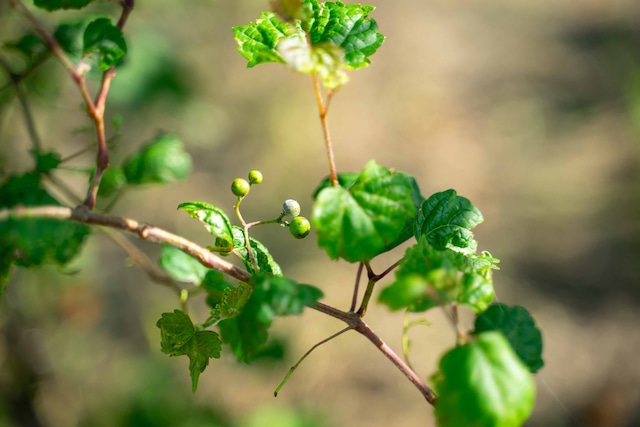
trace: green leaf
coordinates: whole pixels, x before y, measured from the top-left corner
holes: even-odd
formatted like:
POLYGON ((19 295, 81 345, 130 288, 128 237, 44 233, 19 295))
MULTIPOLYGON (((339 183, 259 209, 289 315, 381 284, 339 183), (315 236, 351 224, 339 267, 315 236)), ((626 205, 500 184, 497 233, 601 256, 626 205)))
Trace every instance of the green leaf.
POLYGON ((185 211, 193 218, 197 219, 202 222, 209 233, 216 237, 216 247, 209 249, 220 251, 228 252, 232 250, 234 246, 234 237, 230 221, 226 214, 219 208, 205 202, 189 202, 181 203, 177 208, 185 211))
POLYGON ((83 46, 82 42, 82 38, 84 26, 84 21, 78 21, 76 22, 60 24, 54 31, 53 35, 63 51, 74 57, 79 57, 82 53, 83 46))
MULTIPOLYGON (((339 185, 343 188, 348 189, 355 183, 361 172, 346 172, 344 173, 339 173, 337 176, 339 185)), ((316 188, 313 193, 312 197, 315 201, 319 194, 323 189, 331 187, 331 181, 329 176, 326 176, 316 188)))
MULTIPOLYGON (((52 219, 26 218, 10 218, 0 221, 0 251, 11 250, 14 254, 14 260, 17 265, 28 267, 41 265, 48 262, 54 262, 62 265, 67 263, 78 253, 85 238, 90 232, 90 228, 82 224, 69 221, 63 221, 52 219)), ((18 205, 29 206, 52 205, 61 205, 41 187, 39 176, 35 173, 28 173, 20 176, 11 176, 0 188, 0 207, 10 208, 18 205)))
POLYGON ((376 7, 366 5, 354 4, 345 4, 341 2, 326 2, 322 3, 315 0, 306 0, 306 3, 311 5, 313 12, 313 17, 303 24, 303 28, 308 28, 312 45, 330 42, 342 49, 344 53, 344 64, 351 69, 366 67, 370 62, 368 57, 374 54, 384 41, 384 36, 378 32, 377 22, 368 16, 376 7))
POLYGON ((11 248, 1 245, 0 246, 0 300, 1 302, 6 285, 10 278, 11 272, 13 265, 13 251, 11 248))
POLYGON ((94 0, 34 0, 34 5, 39 8, 51 11, 63 9, 80 9, 86 6, 94 0))
POLYGON ((233 27, 234 38, 238 44, 238 51, 248 62, 247 67, 252 67, 258 64, 272 62, 283 63, 285 62, 276 49, 278 42, 289 34, 295 32, 295 28, 279 20, 275 14, 268 12, 263 12, 260 18, 253 23, 243 26, 239 26, 233 27))
POLYGON ((226 276, 222 273, 216 270, 210 269, 205 276, 200 286, 207 292, 206 302, 209 307, 214 308, 222 302, 225 290, 234 288, 234 286, 226 280, 226 276))
POLYGON ((210 269, 201 264, 197 259, 176 248, 171 246, 163 245, 159 262, 159 264, 170 276, 179 281, 194 283, 198 285, 201 284, 210 269))
POLYGON ((47 173, 55 169, 59 166, 61 162, 61 158, 59 154, 54 152, 41 153, 36 150, 31 150, 31 153, 35 160, 36 164, 36 173, 47 173))
POLYGON ((127 159, 123 165, 123 169, 126 177, 129 184, 135 185, 152 183, 169 184, 186 178, 190 172, 192 164, 190 155, 184 151, 182 141, 176 137, 168 134, 161 134, 153 140, 146 144, 135 154, 127 159))
POLYGON ((473 239, 473 235, 470 230, 483 221, 482 213, 467 199, 457 195, 455 190, 451 189, 434 194, 423 203, 417 217, 415 234, 417 240, 420 236, 425 235, 429 243, 437 249, 449 248, 464 253, 475 253, 477 245, 473 239))
POLYGON ((103 173, 98 192, 98 197, 109 197, 122 191, 127 186, 127 179, 122 168, 116 167, 108 167, 103 173))
POLYGON ((192 392, 196 391, 199 377, 209 363, 209 358, 220 358, 221 342, 218 334, 212 331, 197 331, 190 319, 186 314, 179 310, 174 310, 174 313, 163 313, 156 325, 161 331, 161 348, 162 352, 174 356, 186 355, 190 360, 189 368, 192 381, 192 392))
POLYGON ((472 255, 465 255, 448 249, 438 250, 429 244, 424 235, 417 243, 407 249, 399 268, 396 272, 396 280, 390 285, 382 290, 378 301, 388 306, 392 310, 407 309, 411 311, 425 311, 433 307, 455 303, 467 305, 477 312, 484 311, 494 298, 493 282, 491 275, 491 265, 486 258, 472 255))
POLYGON ((230 319, 222 320, 219 325, 223 341, 229 344, 238 360, 247 363, 251 361, 258 355, 268 339, 268 330, 271 325, 274 316, 282 316, 300 314, 305 306, 313 305, 322 296, 322 292, 318 289, 309 285, 302 285, 288 279, 261 273, 253 276, 250 283, 253 287, 253 291, 249 299, 243 307, 240 315, 230 319))
POLYGON ((505 336, 516 353, 532 373, 536 373, 544 364, 542 357, 542 353, 543 345, 541 332, 536 326, 534 320, 526 309, 520 306, 516 306, 510 307, 504 304, 498 303, 492 305, 475 319, 475 334, 482 333, 488 331, 501 331, 505 336))
POLYGON ((432 376, 435 392, 439 395, 435 411, 438 427, 461 427, 465 426, 484 427, 520 427, 530 415, 535 401, 535 384, 530 374, 500 332, 488 332, 477 335, 476 341, 453 348, 440 359, 438 372, 432 376))
POLYGON ((250 298, 252 292, 252 288, 250 285, 241 282, 237 287, 231 286, 224 289, 220 298, 220 302, 215 305, 211 311, 211 321, 216 323, 222 320, 232 318, 238 316, 241 312, 242 308, 250 298))
POLYGON ((414 214, 414 207, 412 199, 413 186, 407 175, 392 171, 371 161, 348 189, 340 187, 329 187, 320 191, 313 207, 312 222, 318 234, 318 245, 325 249, 331 259, 342 258, 350 262, 366 261, 370 260, 397 242, 403 233, 406 224, 414 214))
POLYGON ((38 36, 32 33, 27 33, 18 40, 5 42, 4 45, 6 48, 13 49, 23 54, 30 64, 44 53, 48 51, 47 47, 38 36))
POLYGON ((99 66, 100 70, 105 71, 117 65, 127 52, 127 46, 121 30, 112 24, 110 18, 98 18, 90 23, 85 29, 83 37, 83 55, 88 55, 94 53, 99 54, 99 66))
POLYGON ((343 52, 341 48, 328 42, 309 46, 302 30, 298 27, 299 33, 295 36, 290 36, 280 42, 277 47, 278 52, 287 65, 297 72, 304 74, 310 74, 319 76, 324 87, 330 90, 335 90, 347 83, 349 79, 343 68, 343 52))
MULTIPOLYGON (((250 237, 251 248, 260 272, 265 273, 270 273, 276 276, 282 276, 282 271, 280 266, 274 259, 266 247, 262 243, 255 239, 250 237)), ((243 229, 237 226, 232 226, 233 242, 233 251, 242 261, 249 273, 256 273, 254 266, 247 249, 243 229)))

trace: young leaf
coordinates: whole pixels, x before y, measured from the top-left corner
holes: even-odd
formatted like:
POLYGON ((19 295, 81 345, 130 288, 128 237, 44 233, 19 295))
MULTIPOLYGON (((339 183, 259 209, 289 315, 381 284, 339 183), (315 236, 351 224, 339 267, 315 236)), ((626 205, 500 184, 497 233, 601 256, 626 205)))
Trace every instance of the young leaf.
POLYGON ((457 195, 455 190, 451 189, 434 194, 423 203, 417 217, 415 235, 418 240, 422 235, 426 236, 429 243, 437 249, 449 248, 466 254, 475 253, 476 246, 471 229, 483 221, 482 213, 467 199, 457 195))
POLYGON ((302 285, 285 278, 260 273, 252 277, 250 283, 253 287, 253 291, 249 299, 243 307, 240 315, 230 319, 222 320, 219 325, 223 341, 229 344, 238 360, 247 363, 253 360, 259 353, 268 339, 268 331, 274 316, 282 316, 300 314, 305 306, 313 305, 322 296, 322 292, 318 289, 308 285, 302 285))
MULTIPOLYGON (((253 254, 258 265, 259 271, 263 273, 270 273, 276 276, 282 276, 282 271, 280 266, 274 259, 266 247, 259 241, 250 237, 250 242, 253 254)), ((232 226, 233 242, 233 251, 242 261, 249 273, 256 273, 252 260, 247 250, 243 229, 237 226, 232 226)))
POLYGON ((172 277, 177 280, 197 284, 201 284, 210 269, 201 264, 197 259, 174 247, 163 245, 159 261, 159 265, 172 277))
POLYGON ((330 42, 342 49, 344 53, 344 65, 352 69, 366 67, 371 61, 367 58, 374 54, 384 41, 384 36, 377 31, 378 27, 376 21, 367 17, 376 7, 366 5, 352 4, 345 4, 341 2, 319 2, 315 0, 306 0, 306 3, 311 5, 314 17, 303 23, 303 27, 309 31, 312 45, 330 42))
POLYGON ((363 170, 348 190, 341 187, 329 187, 320 191, 313 207, 312 222, 318 234, 318 245, 326 250, 331 259, 342 258, 350 262, 367 261, 383 252, 400 238, 407 222, 414 214, 414 207, 412 199, 413 186, 407 175, 392 171, 371 161, 363 170))
POLYGON ((39 8, 50 11, 58 10, 63 9, 80 9, 86 6, 94 0, 34 0, 34 5, 39 8))
POLYGON ((98 18, 90 23, 84 31, 83 40, 83 55, 88 55, 94 53, 99 54, 99 66, 100 70, 105 71, 117 65, 127 52, 127 46, 121 30, 112 24, 110 18, 98 18))
MULTIPOLYGON (((59 264, 66 264, 77 254, 85 238, 90 232, 90 228, 84 225, 68 221, 61 221, 53 219, 23 218, 10 218, 0 221, 0 251, 10 250, 14 253, 16 265, 25 266, 39 266, 46 262, 55 262, 59 264)), ((20 176, 11 176, 0 188, 0 206, 9 208, 18 205, 28 206, 51 205, 61 205, 41 187, 39 178, 36 173, 28 173, 20 176)))
POLYGON ((439 427, 448 427, 474 426, 479 427, 520 427, 532 412, 535 396, 535 384, 530 374, 500 332, 485 332, 477 336, 475 341, 454 348, 444 355, 439 362, 439 371, 431 377, 435 390, 439 397, 434 410, 439 427))
POLYGON ((126 177, 129 184, 137 185, 141 184, 154 183, 169 184, 186 178, 190 172, 192 164, 190 155, 184 151, 182 141, 176 137, 168 134, 161 134, 141 148, 137 153, 127 159, 123 165, 123 169, 126 177))
POLYGON ((205 276, 200 285, 207 293, 206 303, 209 307, 214 308, 222 302, 225 290, 234 288, 235 286, 228 282, 225 275, 223 273, 216 270, 210 269, 205 276))
POLYGON ((161 331, 161 351, 172 356, 186 355, 190 360, 189 368, 192 381, 192 392, 196 391, 199 377, 209 363, 209 358, 220 358, 221 342, 218 334, 212 331, 196 331, 190 319, 186 314, 179 310, 174 310, 174 313, 163 313, 156 325, 161 331))
POLYGON ((386 304, 392 311, 406 308, 411 311, 424 311, 436 306, 454 303, 467 305, 477 312, 484 311, 494 298, 494 291, 490 268, 483 262, 477 260, 483 258, 472 255, 465 255, 448 249, 438 250, 429 244, 424 235, 416 244, 408 248, 396 274, 396 280, 390 285, 382 290, 379 297, 379 302, 386 304))
POLYGON ((295 31, 294 27, 279 20, 275 14, 268 12, 262 12, 261 17, 254 22, 244 26, 237 26, 232 28, 234 37, 238 45, 238 51, 248 62, 247 67, 252 67, 258 64, 272 62, 284 63, 285 62, 276 49, 278 42, 285 37, 295 31))
POLYGON ((211 320, 216 323, 222 320, 232 318, 237 316, 240 314, 243 307, 250 298, 252 291, 251 286, 245 283, 241 283, 235 287, 234 286, 226 287, 222 292, 220 302, 215 305, 211 311, 211 320))
POLYGON ((485 311, 476 318, 474 334, 478 334, 488 331, 500 331, 504 334, 516 353, 533 374, 535 373, 545 364, 541 356, 543 347, 541 331, 536 327, 534 320, 529 313, 524 307, 518 306, 509 307, 500 303, 492 305, 485 311))
POLYGON ((226 214, 220 209, 212 205, 205 202, 186 202, 180 204, 177 208, 187 212, 193 218, 197 219, 203 223, 210 234, 216 237, 216 247, 214 249, 227 252, 232 250, 234 246, 234 238, 230 221, 226 214))

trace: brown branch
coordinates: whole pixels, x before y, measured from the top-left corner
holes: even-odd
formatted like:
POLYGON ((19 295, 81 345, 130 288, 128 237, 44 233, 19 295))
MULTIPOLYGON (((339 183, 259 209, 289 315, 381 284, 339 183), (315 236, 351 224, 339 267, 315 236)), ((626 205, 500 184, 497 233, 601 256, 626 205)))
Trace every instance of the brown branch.
POLYGON ((330 173, 330 181, 332 186, 338 186, 339 182, 338 183, 334 154, 327 120, 328 108, 330 103, 332 92, 329 92, 326 105, 322 98, 322 94, 319 81, 316 75, 312 74, 312 78, 314 89, 317 104, 322 128, 329 165, 330 173))
POLYGON ((80 206, 75 209, 57 206, 40 206, 36 207, 18 207, 0 210, 0 221, 6 220, 10 218, 49 218, 63 220, 69 220, 90 225, 99 225, 117 229, 134 234, 143 239, 151 242, 173 246, 197 259, 205 266, 219 271, 244 282, 248 282, 251 275, 247 272, 226 261, 202 247, 182 237, 160 228, 131 219, 97 213, 89 210, 84 206, 80 206))
MULTIPOLYGON (((199 260, 204 266, 212 268, 243 282, 249 282, 251 274, 237 267, 193 242, 160 228, 131 219, 116 216, 97 213, 90 210, 85 206, 80 206, 75 209, 57 206, 38 206, 36 207, 16 207, 9 209, 0 209, 0 221, 16 218, 49 218, 61 220, 69 220, 90 225, 97 225, 121 230, 134 234, 144 240, 156 243, 172 246, 199 260)), ((435 394, 413 370, 364 322, 358 313, 346 312, 320 302, 316 302, 310 308, 342 321, 365 337, 389 359, 421 393, 430 404, 435 404, 436 398, 435 394)))

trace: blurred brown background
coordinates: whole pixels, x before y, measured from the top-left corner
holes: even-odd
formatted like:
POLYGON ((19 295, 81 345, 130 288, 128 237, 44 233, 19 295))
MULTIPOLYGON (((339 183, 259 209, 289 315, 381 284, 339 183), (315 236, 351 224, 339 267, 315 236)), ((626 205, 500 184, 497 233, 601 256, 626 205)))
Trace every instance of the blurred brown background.
MULTIPOLYGON (((640 425, 640 312, 640 2, 629 0, 596 0, 516 2, 488 0, 482 2, 409 0, 399 2, 369 1, 377 7, 373 15, 387 39, 368 68, 349 73, 352 81, 335 96, 329 116, 339 170, 360 170, 369 159, 415 175, 425 196, 451 187, 472 200, 486 218, 475 232, 481 247, 502 260, 494 281, 500 302, 527 306, 543 330, 546 366, 539 372, 537 406, 528 426, 588 426, 627 427, 640 425)), ((160 352, 156 319, 179 304, 168 290, 151 282, 137 267, 127 268, 126 254, 97 232, 80 258, 61 271, 52 267, 34 271, 15 270, 0 306, 0 425, 5 426, 341 426, 434 426, 432 410, 406 379, 368 342, 352 333, 319 348, 297 371, 276 400, 271 393, 291 364, 316 342, 341 328, 342 324, 309 310, 300 318, 278 319, 272 332, 286 343, 285 359, 240 367, 227 353, 201 376, 198 393, 191 394, 186 360, 168 358, 160 352)), ((107 115, 123 117, 122 137, 111 157, 115 165, 162 129, 182 137, 194 160, 194 172, 185 183, 130 192, 113 212, 165 227, 205 245, 211 243, 202 227, 175 208, 182 201, 202 200, 230 210, 234 200, 228 190, 231 180, 256 167, 266 178, 243 205, 246 219, 273 218, 284 198, 297 198, 310 217, 312 189, 328 172, 310 79, 271 63, 247 70, 233 40, 230 26, 246 24, 268 8, 266 0, 184 1, 138 1, 125 31, 130 52, 112 85, 107 115)), ((43 143, 67 156, 92 142, 76 88, 55 61, 48 61, 25 84, 43 143)), ((289 277, 323 288, 328 303, 347 309, 356 266, 328 260, 315 246, 315 236, 298 242, 276 227, 256 230, 254 236, 266 243, 289 277)), ((30 169, 29 141, 19 103, 7 90, 0 94, 0 171, 5 175, 30 169)), ((439 312, 427 313, 434 326, 412 330, 414 367, 425 379, 431 375, 442 352, 454 343, 454 334, 439 312)), ((402 317, 374 304, 367 315, 368 323, 394 348, 399 350, 402 317)), ((4 40, 21 36, 26 26, 4 1, 0 1, 0 35, 4 40)), ((50 25, 103 11, 117 17, 117 6, 100 1, 86 12, 36 13, 50 25)), ((61 172, 58 177, 83 195, 85 182, 79 173, 61 172)), ((403 254, 400 248, 372 264, 380 272, 403 254)), ((135 240, 155 260, 159 248, 135 240)), ((74 166, 88 167, 94 155, 75 160, 74 166)), ((193 313, 206 317, 205 304, 194 304, 193 313)), ((0 85, 8 78, 0 71, 0 85)))

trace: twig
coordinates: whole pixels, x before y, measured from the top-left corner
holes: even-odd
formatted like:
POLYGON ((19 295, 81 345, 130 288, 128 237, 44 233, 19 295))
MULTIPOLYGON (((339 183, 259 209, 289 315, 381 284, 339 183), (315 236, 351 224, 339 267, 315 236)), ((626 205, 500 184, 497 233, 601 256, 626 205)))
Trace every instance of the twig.
POLYGON ((357 303, 357 299, 359 290, 359 285, 364 265, 364 263, 360 261, 358 268, 356 276, 356 279, 350 308, 349 312, 353 312, 357 303))
POLYGON ((39 152, 42 150, 42 145, 35 126, 35 122, 25 93, 20 84, 19 75, 13 73, 9 64, 3 57, 0 57, 0 64, 5 69, 9 76, 9 84, 13 85, 17 97, 20 102, 23 112, 23 114, 28 132, 34 149, 39 152))
MULTIPOLYGON (((61 220, 70 220, 80 223, 91 225, 97 225, 121 230, 135 234, 146 241, 172 246, 184 252, 198 260, 206 267, 212 268, 246 283, 250 280, 251 274, 237 267, 193 242, 182 237, 157 227, 139 222, 133 219, 97 213, 89 210, 86 206, 80 206, 74 209, 56 206, 39 206, 35 207, 16 207, 9 209, 0 209, 0 221, 4 221, 14 218, 49 218, 61 220)), ((381 351, 409 380, 421 393, 429 403, 435 404, 436 398, 435 394, 413 370, 362 320, 358 313, 348 313, 317 301, 310 308, 345 322, 348 326, 363 335, 381 351)))

